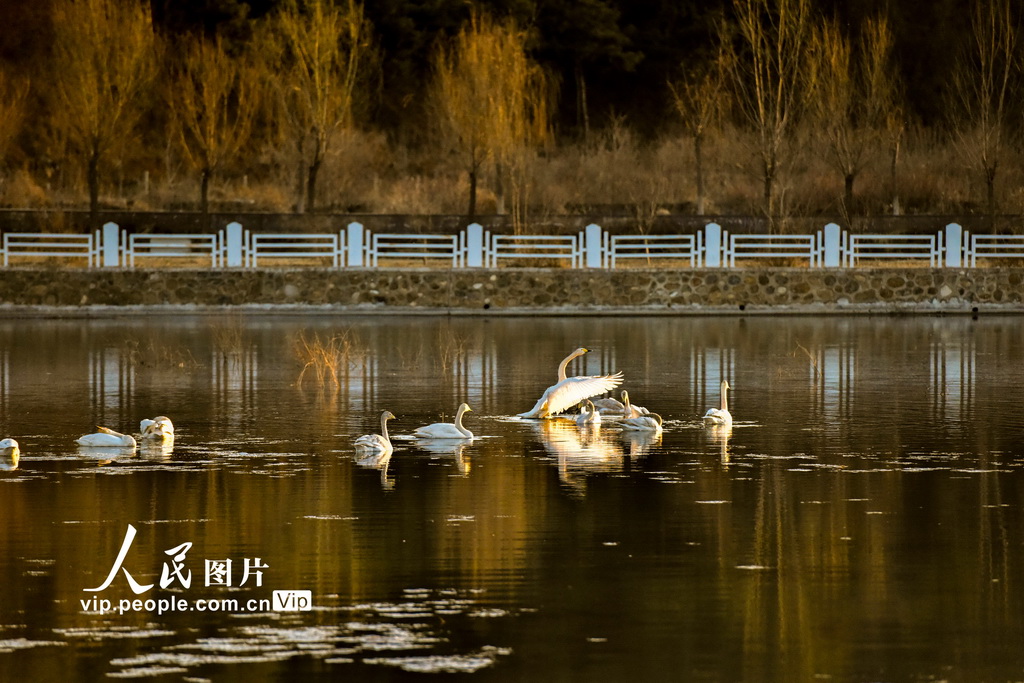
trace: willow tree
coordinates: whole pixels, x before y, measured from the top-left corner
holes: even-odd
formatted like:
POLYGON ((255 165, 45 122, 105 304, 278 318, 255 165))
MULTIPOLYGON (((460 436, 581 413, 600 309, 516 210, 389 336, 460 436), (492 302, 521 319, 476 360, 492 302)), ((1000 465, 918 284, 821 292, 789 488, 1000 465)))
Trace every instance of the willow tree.
POLYGON ((55 100, 51 113, 53 125, 66 136, 69 144, 84 154, 91 215, 94 220, 98 211, 101 169, 105 157, 130 141, 132 132, 146 109, 145 93, 156 70, 155 41, 148 4, 137 0, 64 0, 54 5, 53 26, 54 32, 51 92, 55 100))
POLYGON ((259 62, 244 53, 238 56, 228 54, 219 39, 196 39, 187 41, 174 68, 174 75, 168 95, 176 133, 186 157, 200 175, 200 209, 204 215, 208 213, 210 183, 223 166, 235 159, 251 139, 255 120, 262 105, 261 88, 266 73, 258 67, 259 62))
POLYGON ((804 112, 811 73, 807 67, 807 50, 811 39, 812 15, 810 0, 733 0, 735 20, 735 39, 730 43, 735 52, 728 60, 736 107, 741 117, 754 132, 757 157, 763 185, 763 208, 770 221, 775 219, 775 186, 781 169, 785 166, 787 147, 800 116, 804 112))
POLYGON ((360 77, 372 54, 371 27, 364 17, 363 6, 351 0, 338 4, 325 0, 286 0, 272 18, 267 34, 276 50, 284 128, 295 149, 301 168, 298 206, 308 211, 315 211, 318 175, 334 140, 339 133, 354 126, 360 77))
POLYGON ((998 171, 1004 157, 1008 140, 1008 119, 1018 96, 1013 92, 1012 83, 1020 64, 1012 0, 974 0, 971 5, 968 49, 960 55, 954 75, 952 92, 955 100, 951 108, 954 128, 960 138, 962 152, 970 165, 980 171, 986 190, 986 206, 990 221, 994 219, 997 206, 996 185, 998 171))
POLYGON ((510 20, 499 22, 484 13, 474 12, 449 46, 443 46, 436 55, 434 90, 440 124, 447 140, 462 158, 469 176, 468 218, 472 221, 476 214, 477 194, 480 172, 485 162, 493 165, 498 213, 504 213, 505 183, 510 182, 513 190, 514 210, 520 211, 528 188, 526 166, 537 147, 551 138, 550 123, 554 90, 551 79, 542 67, 528 57, 525 50, 527 35, 510 20))
POLYGON ((860 40, 856 44, 844 34, 836 22, 825 20, 815 32, 810 53, 814 70, 813 121, 815 131, 823 137, 829 152, 828 159, 843 180, 842 210, 847 216, 853 207, 855 181, 864 169, 886 133, 887 118, 894 105, 894 87, 891 73, 892 35, 884 18, 866 21, 860 40))

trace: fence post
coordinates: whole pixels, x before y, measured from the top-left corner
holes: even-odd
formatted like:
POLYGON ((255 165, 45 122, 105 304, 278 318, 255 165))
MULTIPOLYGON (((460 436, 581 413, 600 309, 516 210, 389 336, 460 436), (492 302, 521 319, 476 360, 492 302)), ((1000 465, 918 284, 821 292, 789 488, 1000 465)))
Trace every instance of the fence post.
POLYGON ((722 229, 720 225, 716 223, 708 223, 704 229, 704 267, 709 268, 716 268, 722 266, 722 253, 723 249, 722 238, 722 229))
POLYGON ((961 267, 963 264, 963 229, 959 224, 951 223, 945 227, 945 267, 961 267))
POLYGON ((465 228, 466 240, 466 266, 476 268, 484 267, 484 231, 482 225, 478 223, 471 223, 465 228))
POLYGON ((584 246, 585 262, 585 267, 590 268, 599 268, 603 267, 603 255, 602 245, 603 239, 603 231, 600 225, 594 224, 588 224, 585 229, 585 242, 584 246))
POLYGON ((243 266, 243 251, 244 237, 243 228, 241 224, 237 222, 232 222, 226 225, 226 235, 225 239, 226 253, 226 267, 239 267, 243 266))
POLYGON ((117 223, 109 222, 103 225, 101 246, 102 256, 101 263, 103 267, 116 267, 120 265, 120 229, 117 223))
POLYGON ((360 267, 364 265, 364 226, 356 221, 347 225, 346 238, 346 243, 348 260, 347 265, 351 267, 360 267))
POLYGON ((823 231, 824 239, 823 250, 823 266, 827 268, 837 268, 842 266, 842 229, 835 223, 830 223, 825 226, 823 231))

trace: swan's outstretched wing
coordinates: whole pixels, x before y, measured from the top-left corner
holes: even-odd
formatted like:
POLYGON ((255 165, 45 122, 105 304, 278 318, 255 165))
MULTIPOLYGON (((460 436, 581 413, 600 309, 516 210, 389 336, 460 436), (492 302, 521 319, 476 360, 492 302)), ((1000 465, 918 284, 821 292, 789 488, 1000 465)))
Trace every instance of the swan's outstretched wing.
POLYGON ((548 389, 531 411, 519 414, 522 417, 535 417, 542 418, 561 413, 585 399, 607 392, 621 384, 623 377, 621 372, 612 375, 598 376, 579 376, 566 378, 548 389))

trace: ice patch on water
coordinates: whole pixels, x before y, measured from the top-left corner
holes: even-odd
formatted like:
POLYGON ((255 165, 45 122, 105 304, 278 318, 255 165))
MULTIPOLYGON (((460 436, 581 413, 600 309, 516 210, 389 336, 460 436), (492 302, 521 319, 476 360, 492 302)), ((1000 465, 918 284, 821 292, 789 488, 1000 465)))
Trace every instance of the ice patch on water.
POLYGON ((368 664, 376 664, 397 667, 406 672, 419 673, 473 673, 494 665, 498 657, 511 654, 511 650, 506 648, 486 647, 477 652, 463 655, 436 655, 424 657, 406 657, 372 658, 363 660, 368 664))
POLYGON ((15 638, 13 639, 4 639, 0 640, 0 653, 10 653, 19 650, 31 649, 37 647, 58 646, 58 648, 67 644, 59 641, 31 640, 24 638, 15 638))

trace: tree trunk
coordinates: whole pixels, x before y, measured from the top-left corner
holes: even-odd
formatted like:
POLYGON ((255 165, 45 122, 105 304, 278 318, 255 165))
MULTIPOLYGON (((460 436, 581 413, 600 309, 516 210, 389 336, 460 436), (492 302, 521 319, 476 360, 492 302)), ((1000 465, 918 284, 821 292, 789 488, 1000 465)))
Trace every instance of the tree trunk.
POLYGON ((774 233, 775 229, 774 220, 774 198, 773 194, 774 188, 774 176, 775 174, 774 165, 766 161, 763 168, 763 194, 764 210, 768 223, 769 233, 774 233))
POLYGON ((698 216, 703 216, 705 212, 705 191, 703 167, 702 156, 702 150, 703 134, 699 133, 693 137, 694 146, 696 185, 697 200, 696 203, 696 212, 698 216))
POLYGON ((589 141, 590 135, 589 114, 586 81, 581 62, 575 63, 575 76, 577 96, 577 113, 578 123, 582 128, 584 141, 589 141))
POLYGON ((849 216, 853 211, 854 191, 855 173, 847 173, 844 177, 844 205, 845 211, 849 216))
POLYGON ((310 213, 314 212, 316 207, 315 203, 317 176, 322 163, 322 157, 317 156, 308 168, 306 191, 306 205, 305 212, 310 213))
POLYGON ((305 213, 313 213, 316 209, 316 187, 318 174, 323 162, 326 149, 326 142, 322 136, 315 131, 312 136, 313 142, 313 148, 311 154, 311 159, 307 169, 306 178, 306 200, 305 213))
POLYGON ((475 221, 476 212, 477 190, 477 167, 474 165, 469 171, 469 196, 467 214, 467 223, 471 223, 475 221))
POLYGON ((890 161, 890 190, 892 194, 892 214, 899 217, 902 213, 898 189, 897 179, 897 170, 900 148, 900 144, 899 140, 894 140, 892 147, 892 151, 890 161))
POLYGON ((505 205, 503 167, 502 163, 495 163, 495 187, 496 213, 503 216, 506 212, 505 205))
POLYGON ((99 207, 99 168, 100 156, 98 151, 94 150, 90 153, 87 165, 87 182, 89 194, 90 216, 90 222, 94 228, 97 222, 99 207))
POLYGON ((210 180, 212 173, 209 168, 204 168, 201 172, 200 205, 200 212, 205 218, 208 214, 209 204, 209 190, 210 180))
POLYGON ((994 231, 995 218, 996 212, 996 197, 995 184, 997 172, 997 168, 995 164, 991 164, 984 169, 986 189, 986 210, 989 232, 994 231))

